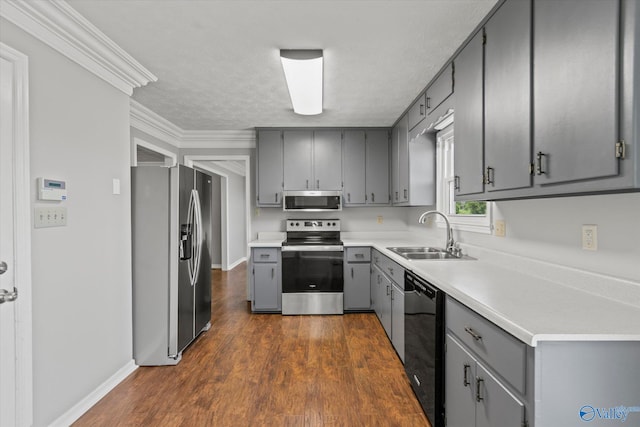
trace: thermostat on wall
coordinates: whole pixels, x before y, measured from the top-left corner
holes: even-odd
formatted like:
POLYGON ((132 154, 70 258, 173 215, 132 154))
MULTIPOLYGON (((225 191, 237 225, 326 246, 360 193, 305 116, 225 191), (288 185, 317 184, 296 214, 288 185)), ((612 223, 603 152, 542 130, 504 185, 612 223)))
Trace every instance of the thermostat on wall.
POLYGON ((50 179, 42 178, 38 178, 38 200, 50 200, 63 201, 67 199, 67 194, 66 185, 65 181, 54 180, 50 179))

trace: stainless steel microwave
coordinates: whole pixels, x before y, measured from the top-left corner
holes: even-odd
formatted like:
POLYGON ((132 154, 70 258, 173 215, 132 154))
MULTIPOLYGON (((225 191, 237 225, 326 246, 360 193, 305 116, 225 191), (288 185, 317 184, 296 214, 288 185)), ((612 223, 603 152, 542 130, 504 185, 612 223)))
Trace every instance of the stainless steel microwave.
POLYGON ((342 211, 342 191, 283 191, 283 211, 306 211, 310 212, 333 211, 342 211))

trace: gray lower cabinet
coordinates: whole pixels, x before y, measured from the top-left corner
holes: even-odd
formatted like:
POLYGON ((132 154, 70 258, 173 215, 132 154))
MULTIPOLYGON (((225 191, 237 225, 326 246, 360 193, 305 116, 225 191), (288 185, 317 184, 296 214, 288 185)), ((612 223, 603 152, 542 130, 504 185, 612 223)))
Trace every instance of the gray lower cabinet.
POLYGON ((389 205, 390 201, 389 158, 389 131, 385 129, 375 130, 344 130, 343 154, 344 160, 344 187, 343 191, 344 201, 344 206, 389 205))
POLYGON ((446 334, 445 372, 446 384, 445 392, 446 412, 446 426, 451 427, 471 427, 520 426, 524 425, 525 406, 493 374, 455 339, 451 334, 446 334))
POLYGON ((257 312, 281 312, 281 295, 282 291, 281 272, 281 260, 279 248, 253 248, 251 252, 250 270, 252 289, 252 311, 257 312))
POLYGON ((371 282, 371 290, 373 307, 387 335, 403 363, 404 361, 404 269, 398 264, 374 249, 372 253, 371 282))
POLYGON ((344 276, 344 311, 358 311, 371 309, 371 289, 370 282, 371 274, 370 255, 371 249, 368 247, 359 247, 355 248, 347 247, 345 251, 344 276))
POLYGON ((446 423, 448 427, 490 426, 523 426, 527 421, 525 409, 531 397, 526 388, 527 378, 527 351, 531 354, 531 348, 477 314, 451 298, 447 297, 445 307, 446 340, 445 345, 445 391, 446 423))
POLYGON ((282 205, 283 175, 283 151, 282 132, 279 130, 259 130, 257 132, 257 154, 256 207, 277 207, 282 205))

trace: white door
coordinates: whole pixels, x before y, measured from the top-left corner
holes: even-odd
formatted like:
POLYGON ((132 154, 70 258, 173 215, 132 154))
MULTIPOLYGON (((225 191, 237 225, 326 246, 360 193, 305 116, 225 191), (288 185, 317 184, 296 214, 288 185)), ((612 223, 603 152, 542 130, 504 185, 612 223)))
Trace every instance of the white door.
POLYGON ((28 155, 28 128, 27 61, 25 56, 0 43, 0 426, 15 426, 30 425, 32 420, 31 401, 31 335, 30 320, 31 316, 30 291, 30 233, 28 155), (24 301, 17 298, 19 292, 24 301))

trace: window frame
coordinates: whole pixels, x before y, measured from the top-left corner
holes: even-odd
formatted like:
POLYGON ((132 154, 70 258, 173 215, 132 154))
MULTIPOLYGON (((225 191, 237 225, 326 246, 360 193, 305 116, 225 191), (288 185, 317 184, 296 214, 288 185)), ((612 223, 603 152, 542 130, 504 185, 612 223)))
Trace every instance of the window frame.
MULTIPOLYGON (((446 214, 453 229, 473 232, 485 234, 492 234, 493 202, 487 202, 487 210, 485 215, 460 215, 455 213, 455 197, 454 182, 455 178, 454 167, 454 149, 455 139, 454 124, 452 123, 439 130, 436 136, 436 184, 437 190, 436 205, 436 209, 446 214)), ((436 220, 437 227, 445 228, 444 220, 438 217, 436 220)))

